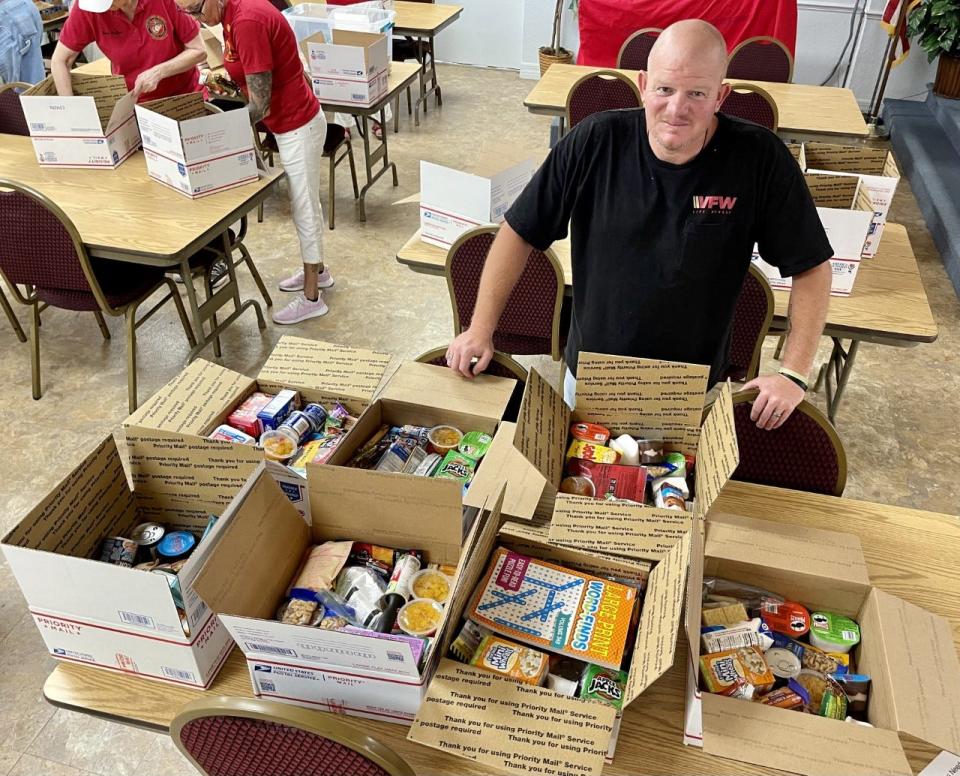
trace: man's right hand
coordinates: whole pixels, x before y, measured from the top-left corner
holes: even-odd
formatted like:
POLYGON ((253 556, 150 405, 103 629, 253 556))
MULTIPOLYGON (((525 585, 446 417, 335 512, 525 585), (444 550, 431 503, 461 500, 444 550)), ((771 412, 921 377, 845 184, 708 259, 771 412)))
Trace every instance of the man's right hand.
POLYGON ((477 332, 469 328, 454 339, 447 349, 446 360, 448 366, 465 377, 471 379, 485 370, 492 359, 494 351, 492 334, 477 332), (476 364, 472 364, 473 358, 478 358, 476 364))

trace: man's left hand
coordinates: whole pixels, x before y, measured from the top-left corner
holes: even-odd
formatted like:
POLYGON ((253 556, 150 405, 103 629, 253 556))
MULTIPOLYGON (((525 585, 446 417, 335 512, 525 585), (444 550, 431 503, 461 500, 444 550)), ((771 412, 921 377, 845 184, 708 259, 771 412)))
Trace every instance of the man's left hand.
POLYGON ((142 72, 137 76, 133 90, 135 97, 143 93, 147 93, 155 91, 163 77, 162 69, 157 65, 142 72))
POLYGON ((754 401, 750 417, 760 429, 770 430, 777 428, 785 422, 804 398, 805 393, 800 386, 781 374, 758 376, 744 385, 742 390, 758 389, 759 393, 754 401))

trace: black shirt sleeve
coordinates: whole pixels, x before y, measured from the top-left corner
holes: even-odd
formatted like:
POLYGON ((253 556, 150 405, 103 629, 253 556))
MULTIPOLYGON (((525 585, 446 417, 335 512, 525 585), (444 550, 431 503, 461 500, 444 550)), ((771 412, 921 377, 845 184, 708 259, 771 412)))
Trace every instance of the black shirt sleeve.
POLYGON ((774 145, 770 169, 761 191, 758 219, 757 244, 760 255, 768 263, 778 268, 782 277, 789 277, 811 269, 829 259, 833 252, 799 165, 782 142, 777 140, 774 145))

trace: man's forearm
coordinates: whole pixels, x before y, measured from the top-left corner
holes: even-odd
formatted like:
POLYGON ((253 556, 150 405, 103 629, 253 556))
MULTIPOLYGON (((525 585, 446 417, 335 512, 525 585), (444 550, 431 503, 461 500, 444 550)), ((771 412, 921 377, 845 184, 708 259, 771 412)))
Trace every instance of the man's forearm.
POLYGON ((59 42, 51 58, 51 71, 57 91, 59 96, 73 96, 70 69, 80 53, 68 48, 59 42))
POLYGON ((252 73, 247 76, 248 107, 252 122, 256 124, 268 115, 272 93, 272 73, 268 72, 252 73))
POLYGON ((162 63, 160 67, 165 78, 185 72, 196 67, 205 60, 206 55, 203 49, 198 50, 194 48, 186 48, 176 56, 162 63))
POLYGON ((783 361, 784 367, 806 376, 810 372, 827 316, 829 305, 832 270, 829 262, 824 262, 816 267, 793 277, 792 288, 788 307, 787 340, 783 361))
POLYGON ((481 278, 470 328, 476 332, 490 335, 494 332, 511 293, 523 272, 533 247, 504 222, 494 240, 485 262, 481 278))

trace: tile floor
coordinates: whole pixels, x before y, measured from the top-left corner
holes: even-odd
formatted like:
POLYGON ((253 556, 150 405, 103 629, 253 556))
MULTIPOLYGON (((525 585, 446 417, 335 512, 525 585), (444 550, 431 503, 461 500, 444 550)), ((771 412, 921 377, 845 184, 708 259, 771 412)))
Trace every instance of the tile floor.
MULTIPOLYGON (((337 229, 326 234, 325 253, 338 283, 329 295, 329 315, 285 330, 299 335, 383 350, 405 359, 447 341, 452 325, 444 280, 416 274, 395 262, 395 252, 418 226, 417 204, 393 204, 418 190, 418 160, 466 166, 483 147, 503 143, 535 151, 547 145, 549 119, 528 114, 521 101, 533 84, 510 72, 441 66, 445 106, 431 110, 418 128, 403 114, 400 135, 390 135, 391 155, 399 167, 400 187, 392 188, 382 180, 367 199, 368 222, 356 221, 343 166, 339 171, 337 229)), ((904 349, 864 344, 837 424, 850 456, 846 496, 955 514, 960 498, 960 480, 954 474, 960 462, 960 374, 954 365, 960 339, 960 309, 906 180, 902 181, 890 218, 908 226, 940 333, 937 343, 904 349)), ((5 533, 107 434, 114 432, 127 414, 123 332, 119 321, 111 321, 112 341, 103 342, 92 316, 52 310, 44 314, 41 339, 44 398, 36 403, 30 397, 29 351, 0 320, 0 382, 8 387, 0 411, 0 426, 10 430, 8 443, 0 448, 0 528, 5 533)), ((0 776, 74 776, 78 774, 178 776, 194 773, 165 736, 55 709, 42 700, 41 687, 52 666, 8 568, 0 564, 0 705, 0 776)), ((298 265, 297 245, 284 191, 267 201, 265 223, 252 225, 248 244, 270 288, 298 265)), ((140 329, 140 397, 149 395, 183 368, 187 347, 172 310, 168 308, 140 329)), ((272 324, 261 334, 250 312, 223 337, 223 364, 253 376, 283 331, 272 324)), ((763 363, 770 365, 773 343, 770 339, 763 363)), ((555 379, 556 367, 539 359, 555 379)), ((254 295, 252 282, 243 281, 244 290, 254 295)), ((273 290, 276 303, 285 296, 273 290)))

